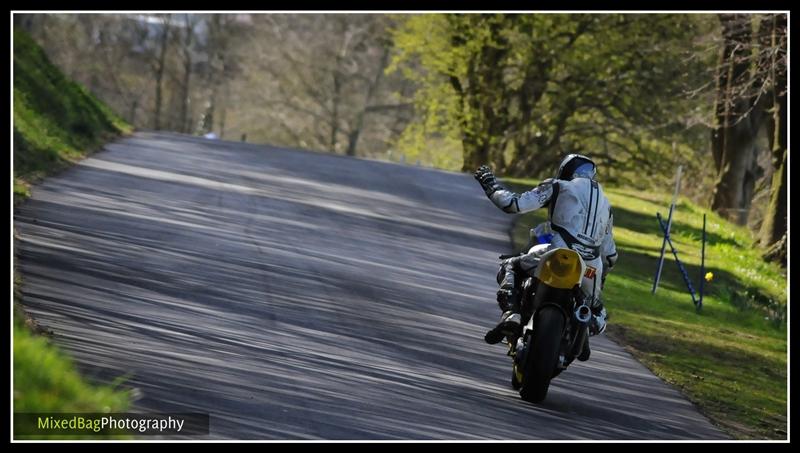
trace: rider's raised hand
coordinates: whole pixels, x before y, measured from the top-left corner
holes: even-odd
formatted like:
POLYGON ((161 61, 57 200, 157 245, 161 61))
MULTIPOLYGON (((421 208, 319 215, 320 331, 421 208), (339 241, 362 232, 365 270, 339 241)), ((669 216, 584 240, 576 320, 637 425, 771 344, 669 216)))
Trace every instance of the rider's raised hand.
POLYGON ((482 165, 474 172, 474 176, 476 180, 481 181, 487 175, 492 173, 490 168, 486 165, 482 165))
POLYGON ((490 195, 500 187, 494 175, 489 167, 485 165, 483 165, 476 170, 474 174, 475 179, 479 182, 487 195, 490 195))

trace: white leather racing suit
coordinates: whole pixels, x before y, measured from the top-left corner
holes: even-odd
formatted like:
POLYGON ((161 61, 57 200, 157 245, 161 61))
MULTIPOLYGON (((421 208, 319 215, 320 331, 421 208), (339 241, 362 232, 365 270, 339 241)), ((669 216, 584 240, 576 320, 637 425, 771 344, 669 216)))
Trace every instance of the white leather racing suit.
MULTIPOLYGON (((587 178, 577 178, 572 180, 558 180, 548 179, 532 190, 519 194, 500 188, 492 193, 489 198, 497 207, 508 213, 525 213, 547 206, 549 207, 549 223, 553 233, 552 241, 548 247, 536 247, 527 254, 520 256, 513 267, 530 273, 538 263, 538 258, 547 250, 558 247, 568 247, 579 253, 588 267, 581 286, 584 293, 592 297, 592 304, 599 304, 603 281, 606 274, 616 263, 617 253, 612 231, 613 218, 609 202, 598 182, 587 178)), ((511 289, 515 287, 514 272, 504 272, 502 268, 497 280, 503 288, 511 289)), ((510 263, 505 269, 511 270, 510 263)))

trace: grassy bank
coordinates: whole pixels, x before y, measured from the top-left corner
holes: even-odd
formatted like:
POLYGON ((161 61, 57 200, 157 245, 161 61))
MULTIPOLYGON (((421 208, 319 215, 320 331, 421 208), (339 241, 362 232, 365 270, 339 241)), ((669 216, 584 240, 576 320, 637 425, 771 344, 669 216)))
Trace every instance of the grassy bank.
MULTIPOLYGON (((659 288, 655 295, 650 294, 662 242, 655 214, 667 215, 671 194, 654 194, 631 190, 608 189, 607 194, 614 210, 614 232, 620 260, 605 284, 604 300, 611 317, 607 333, 662 379, 678 388, 721 428, 739 439, 787 439, 787 279, 780 267, 762 262, 750 233, 707 212, 706 272, 713 272, 713 280, 706 285, 702 312, 696 312, 685 284, 668 248, 659 288)), ((704 210, 682 199, 674 213, 671 237, 696 290, 699 286, 702 224, 704 210)), ((545 210, 520 216, 513 231, 515 247, 521 249, 527 244, 529 228, 545 220, 545 210)), ((533 180, 507 180, 517 190, 525 190, 535 185, 533 180)))
MULTIPOLYGON (((23 325, 18 316, 14 323, 13 365, 14 369, 14 413, 66 412, 79 413, 105 413, 124 412, 130 408, 130 392, 120 390, 114 385, 91 385, 78 373, 72 360, 51 344, 45 336, 33 334, 27 326, 23 325)), ((45 438, 57 438, 72 439, 76 436, 49 436, 45 438)), ((44 436, 14 436, 18 438, 44 438, 44 436)), ((98 438, 95 436, 82 436, 87 439, 98 438)))
POLYGON ((83 87, 67 78, 50 62, 42 49, 25 32, 14 30, 13 151, 14 179, 14 193, 15 203, 29 196, 30 184, 63 169, 101 147, 106 142, 122 134, 130 133, 132 128, 112 112, 83 87))
MULTIPOLYGON (((14 70, 13 129, 14 195, 15 205, 29 196, 29 186, 47 175, 54 174, 96 150, 109 140, 131 131, 131 127, 123 122, 84 88, 65 77, 48 59, 40 47, 26 33, 14 30, 14 70)), ((110 386, 90 384, 80 375, 71 359, 50 342, 49 338, 35 327, 35 321, 25 314, 20 303, 19 287, 23 283, 19 275, 15 273, 14 286, 13 355, 13 403, 15 412, 119 412, 129 408, 131 399, 129 393, 110 386)))

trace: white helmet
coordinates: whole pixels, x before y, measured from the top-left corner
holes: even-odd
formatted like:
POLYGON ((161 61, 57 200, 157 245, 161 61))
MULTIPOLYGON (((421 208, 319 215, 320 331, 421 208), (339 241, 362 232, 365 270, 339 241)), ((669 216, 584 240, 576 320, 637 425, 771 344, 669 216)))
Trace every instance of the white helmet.
POLYGON ((593 161, 586 156, 578 154, 568 154, 562 161, 559 167, 556 179, 567 180, 571 180, 575 178, 583 178, 594 179, 596 175, 596 167, 593 161))

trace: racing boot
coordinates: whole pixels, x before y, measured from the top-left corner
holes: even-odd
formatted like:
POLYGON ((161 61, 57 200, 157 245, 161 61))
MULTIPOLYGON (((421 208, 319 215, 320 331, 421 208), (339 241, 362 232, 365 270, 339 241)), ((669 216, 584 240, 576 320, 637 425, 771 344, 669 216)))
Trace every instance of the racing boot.
POLYGON ((489 344, 495 344, 500 342, 503 338, 517 336, 520 334, 521 326, 521 321, 519 297, 519 293, 515 290, 502 289, 498 291, 498 301, 501 307, 506 308, 498 325, 485 335, 485 341, 489 344))
POLYGON ((485 335, 485 341, 489 344, 495 344, 500 342, 503 338, 508 337, 518 336, 521 328, 521 315, 512 311, 505 311, 501 317, 500 323, 485 335))
POLYGON ((589 323, 589 335, 585 337, 581 354, 576 358, 580 361, 587 361, 590 356, 589 336, 599 335, 604 332, 607 325, 608 314, 602 303, 600 303, 594 307, 592 318, 589 323))
POLYGON ((589 332, 590 336, 598 335, 604 332, 606 328, 607 324, 608 314, 605 308, 601 305, 593 309, 593 314, 592 318, 589 323, 589 332))

